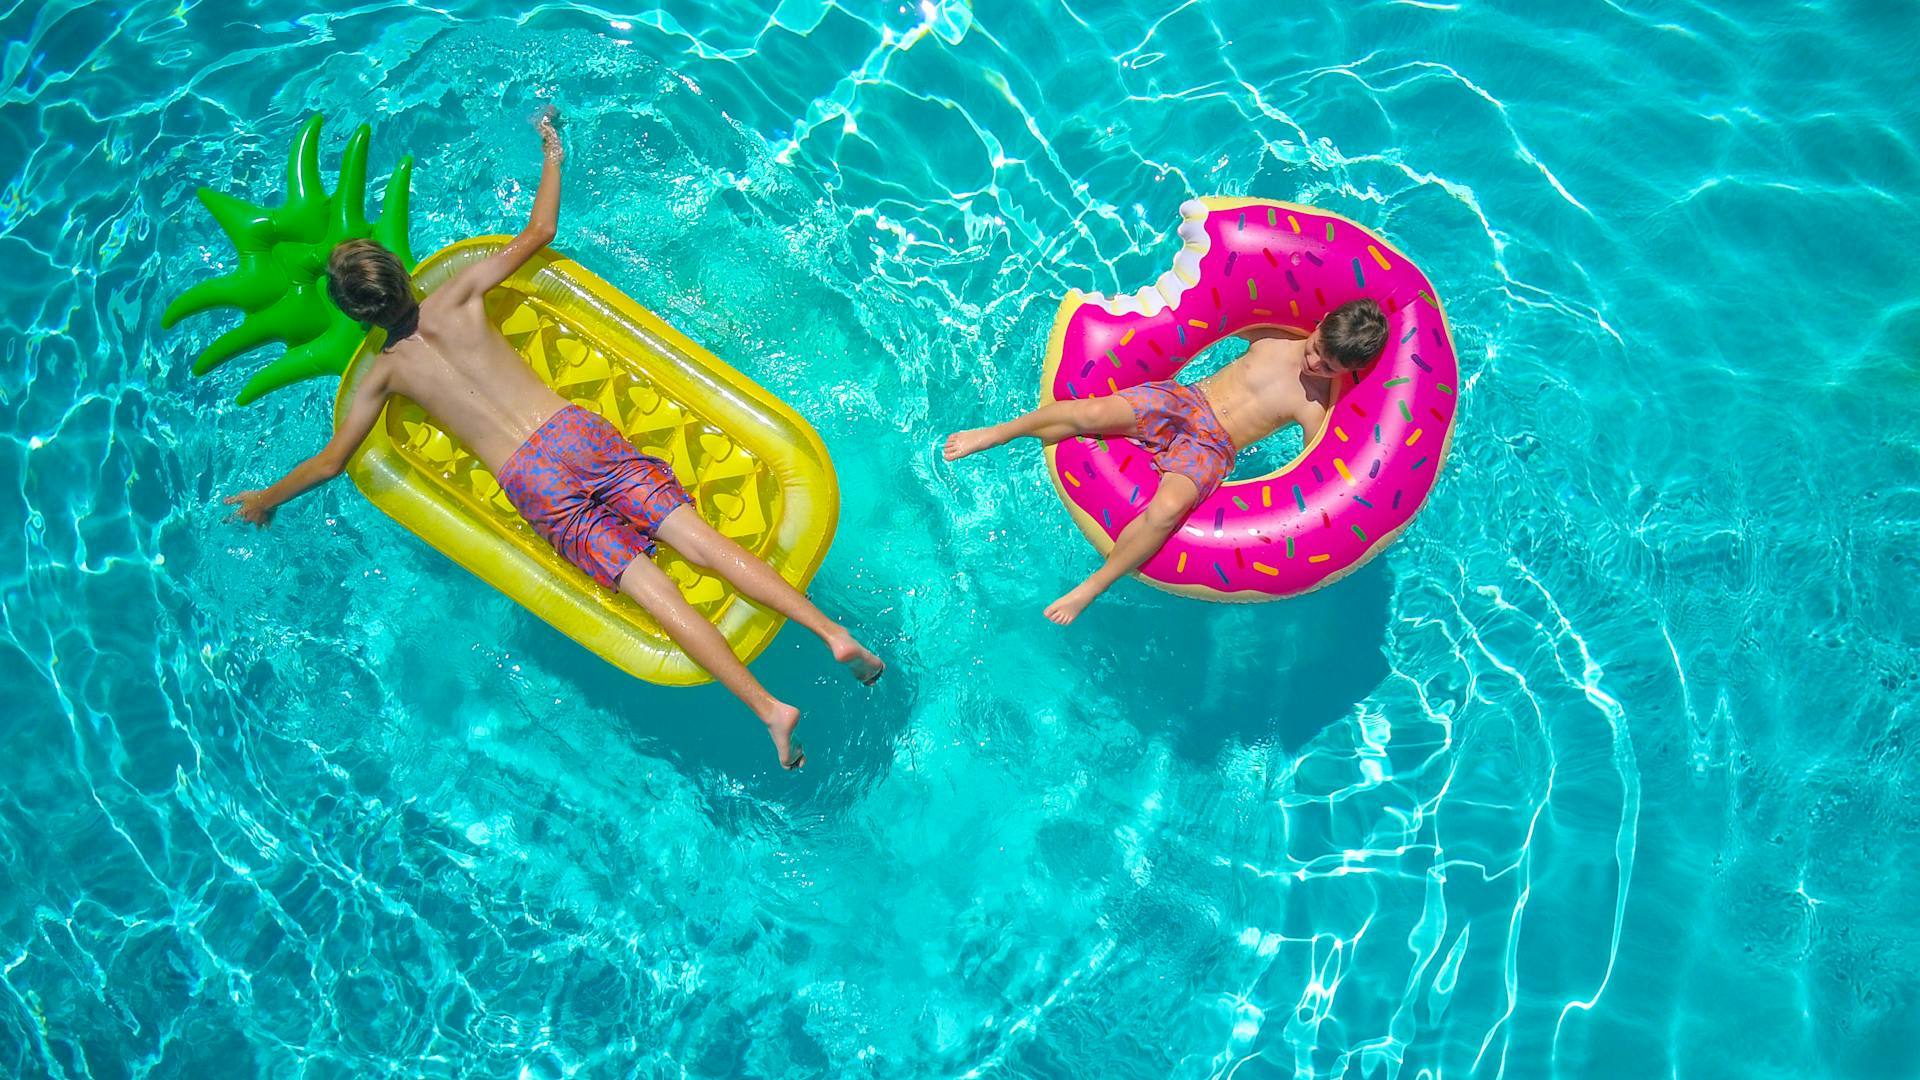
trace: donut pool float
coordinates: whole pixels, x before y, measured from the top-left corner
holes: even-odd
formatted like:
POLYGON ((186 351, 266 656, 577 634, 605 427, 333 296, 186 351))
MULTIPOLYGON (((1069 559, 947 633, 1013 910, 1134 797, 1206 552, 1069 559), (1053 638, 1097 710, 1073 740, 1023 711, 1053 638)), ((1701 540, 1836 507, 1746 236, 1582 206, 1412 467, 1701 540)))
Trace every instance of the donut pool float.
MULTIPOLYGON (((1116 297, 1070 290, 1056 316, 1041 380, 1041 404, 1111 395, 1131 385, 1173 378, 1190 359, 1229 335, 1269 325, 1310 332, 1331 309, 1357 299, 1375 299, 1387 316, 1390 332, 1382 356, 1354 375, 1335 379, 1326 422, 1293 461, 1265 476, 1229 481, 1197 505, 1183 526, 1137 573, 1163 590, 1215 600, 1246 602, 1292 597, 1325 586, 1358 568, 1399 536, 1432 491, 1450 445, 1457 402, 1458 362, 1445 315, 1430 281, 1409 259, 1363 226, 1325 210, 1272 200, 1208 197, 1182 203, 1181 250, 1156 284, 1116 297)), ((1150 455, 1128 439, 1067 439, 1047 448, 1048 472, 1075 522, 1104 556, 1125 526, 1143 511, 1161 482, 1150 455)))

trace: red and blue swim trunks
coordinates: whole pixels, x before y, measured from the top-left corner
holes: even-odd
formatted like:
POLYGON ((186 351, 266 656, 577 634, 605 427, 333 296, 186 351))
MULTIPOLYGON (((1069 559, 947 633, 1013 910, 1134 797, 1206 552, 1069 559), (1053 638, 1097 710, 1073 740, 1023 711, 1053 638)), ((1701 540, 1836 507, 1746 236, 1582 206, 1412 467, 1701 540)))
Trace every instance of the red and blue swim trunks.
POLYGON ((1198 488, 1198 499, 1205 500, 1230 475, 1236 456, 1236 448, 1200 388, 1171 381, 1142 383, 1119 391, 1118 396, 1132 407, 1135 419, 1134 438, 1153 455, 1159 471, 1187 476, 1198 488))
POLYGON ((654 532, 672 510, 692 502, 666 461, 639 452, 613 424, 595 412, 571 404, 553 415, 511 455, 496 477, 516 509, 562 556, 608 588, 617 588, 619 577, 636 558, 655 552, 654 532))

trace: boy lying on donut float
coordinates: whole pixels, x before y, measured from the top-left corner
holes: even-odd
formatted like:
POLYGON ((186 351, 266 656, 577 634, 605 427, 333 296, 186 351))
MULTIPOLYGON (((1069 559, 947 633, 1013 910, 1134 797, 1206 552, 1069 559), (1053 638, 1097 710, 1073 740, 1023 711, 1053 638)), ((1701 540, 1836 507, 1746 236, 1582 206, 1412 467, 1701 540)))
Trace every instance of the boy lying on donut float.
POLYGON ((1131 571, 1156 588, 1215 601, 1261 601, 1301 595, 1348 575, 1394 541, 1431 494, 1449 449, 1457 412, 1459 365, 1445 313, 1427 276, 1385 239, 1335 212, 1276 200, 1208 196, 1183 202, 1173 267, 1138 292, 1108 296, 1071 290, 1060 305, 1041 370, 1039 410, 1000 425, 955 433, 944 451, 950 461, 1025 435, 1045 442, 1048 473, 1075 523, 1105 558, 1104 566, 1045 610, 1063 626, 1117 579, 1131 571), (1303 426, 1307 445, 1293 461, 1261 477, 1229 478, 1237 452, 1293 422, 1303 426), (1191 359, 1233 334, 1253 340, 1251 351, 1226 369, 1190 387, 1172 380, 1191 359))
POLYGON ((1335 378, 1364 368, 1379 356, 1388 337, 1388 321, 1376 301, 1364 298, 1336 307, 1307 336, 1279 326, 1247 331, 1252 347, 1227 367, 1191 386, 1167 379, 1127 387, 1112 395, 1052 403, 1002 424, 956 432, 948 437, 943 454, 950 462, 1028 435, 1049 444, 1077 436, 1123 436, 1137 441, 1152 457, 1162 481, 1141 514, 1121 531, 1102 566, 1044 610, 1048 619, 1063 626, 1071 623, 1092 600, 1159 550, 1203 499, 1212 494, 1231 473, 1238 452, 1291 424, 1299 424, 1308 440, 1327 422, 1335 378))

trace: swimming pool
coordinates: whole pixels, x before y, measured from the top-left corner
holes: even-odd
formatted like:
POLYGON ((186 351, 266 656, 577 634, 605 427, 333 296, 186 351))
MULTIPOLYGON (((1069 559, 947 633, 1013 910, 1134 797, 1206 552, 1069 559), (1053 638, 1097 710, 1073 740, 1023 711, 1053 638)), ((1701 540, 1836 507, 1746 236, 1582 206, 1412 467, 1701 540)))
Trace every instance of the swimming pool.
POLYGON ((655 9, 378 5, 290 19, 269 5, 55 3, 11 9, 0 116, 0 686, 8 779, 0 789, 0 1072, 25 1076, 1886 1077, 1920 1075, 1920 766, 1915 746, 1920 310, 1913 301, 1916 14, 1869 5, 1332 5, 1295 12, 1255 3, 989 6, 671 5, 655 9), (243 374, 187 375, 215 320, 160 335, 164 298, 231 252, 190 198, 198 182, 265 197, 299 120, 373 121, 376 170, 415 153, 415 250, 518 224, 538 168, 525 117, 547 99, 565 109, 571 148, 559 246, 787 399, 820 430, 842 471, 842 529, 813 592, 893 663, 877 692, 846 684, 789 631, 755 669, 806 711, 807 774, 774 774, 763 736, 720 692, 636 685, 463 572, 338 483, 287 508, 266 534, 226 524, 218 496, 273 478, 324 439, 328 387, 310 382, 243 411, 229 404, 243 374), (1063 633, 1039 609, 1094 564, 1028 447, 948 466, 938 438, 1031 404, 1045 331, 1064 288, 1137 288, 1164 269, 1181 199, 1218 191, 1320 203, 1381 231, 1440 283, 1462 349, 1462 418, 1445 479, 1404 541, 1340 586, 1277 606, 1207 606, 1126 582, 1063 633))

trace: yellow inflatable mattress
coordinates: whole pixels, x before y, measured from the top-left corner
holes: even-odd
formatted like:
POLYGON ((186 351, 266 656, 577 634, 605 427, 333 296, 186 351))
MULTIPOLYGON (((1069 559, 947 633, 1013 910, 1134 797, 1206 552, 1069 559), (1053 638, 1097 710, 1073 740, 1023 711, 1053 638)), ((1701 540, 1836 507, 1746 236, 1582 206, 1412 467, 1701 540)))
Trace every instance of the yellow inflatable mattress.
MULTIPOLYGON (((606 416, 644 452, 666 459, 707 520, 803 590, 824 559, 834 534, 840 497, 832 464, 819 435, 788 406, 577 263, 545 250, 486 298, 488 316, 509 342, 561 396, 606 416)), ((666 685, 692 685, 710 680, 634 601, 602 588, 552 550, 517 514, 488 470, 410 401, 396 396, 347 468, 357 487, 382 511, 581 644, 638 678, 666 685)), ((765 649, 783 620, 735 593, 723 580, 700 571, 662 544, 657 561, 696 608, 712 621, 744 662, 765 649)), ((499 249, 509 238, 496 235, 460 241, 427 258, 413 273, 419 289, 429 293, 463 268, 499 249)), ((336 396, 336 420, 351 400, 365 357, 382 343, 377 332, 360 344, 336 396)))

